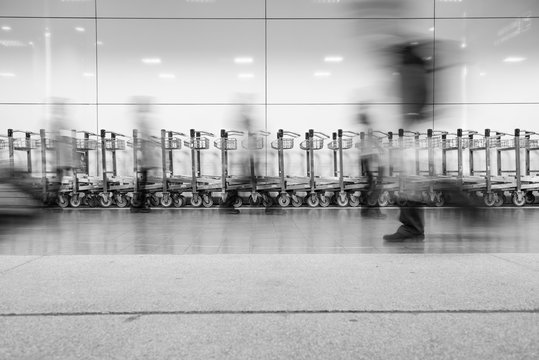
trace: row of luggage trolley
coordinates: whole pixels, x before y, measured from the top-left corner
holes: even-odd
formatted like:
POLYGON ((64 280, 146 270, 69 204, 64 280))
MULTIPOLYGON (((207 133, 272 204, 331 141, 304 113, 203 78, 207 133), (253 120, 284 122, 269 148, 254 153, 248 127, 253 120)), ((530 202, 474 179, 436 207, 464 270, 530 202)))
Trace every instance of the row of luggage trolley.
POLYGON ((535 203, 534 191, 539 191, 539 177, 534 175, 538 170, 531 169, 531 153, 539 148, 538 133, 517 129, 511 134, 486 129, 483 133, 458 129, 455 133, 429 130, 425 133, 400 130, 396 133, 375 131, 357 132, 340 129, 330 135, 310 129, 303 135, 280 129, 273 140, 269 139, 270 133, 263 131, 250 132, 221 130, 217 136, 209 132, 192 129, 188 134, 162 129, 160 137, 144 137, 135 129, 130 137, 116 132, 103 130, 98 134, 86 131, 71 131, 71 135, 63 138, 42 130, 38 133, 8 129, 7 137, 0 137, 0 149, 8 149, 10 169, 16 168, 14 155, 16 151, 26 152, 27 173, 32 174, 32 155, 38 151, 41 157, 41 172, 40 187, 43 200, 48 203, 55 202, 61 207, 111 207, 140 206, 144 202, 153 207, 181 207, 188 204, 195 207, 209 207, 225 203, 238 207, 248 203, 252 206, 293 206, 326 207, 333 204, 341 207, 405 205, 410 201, 441 207, 451 201, 448 194, 454 194, 455 189, 475 201, 481 201, 487 206, 500 206, 510 201, 517 206, 535 203), (74 157, 82 153, 87 160, 90 152, 100 152, 102 176, 89 176, 88 160, 82 167, 74 167, 72 176, 60 178, 51 174, 58 173, 46 158, 58 156, 59 147, 70 148, 74 157), (161 150, 161 176, 141 181, 140 150, 149 145, 161 150), (268 146, 277 153, 278 176, 262 176, 256 173, 255 151, 263 150, 268 146), (292 176, 285 174, 285 152, 298 147, 303 152, 306 172, 303 176, 292 176), (220 151, 220 176, 210 176, 202 174, 201 153, 213 147, 220 151), (229 158, 237 149, 245 149, 249 155, 250 174, 234 175, 229 173, 229 158), (191 174, 176 174, 174 170, 174 153, 181 150, 190 152, 191 174), (117 155, 130 149, 133 155, 133 174, 124 177, 118 174, 117 155), (320 176, 315 154, 319 151, 332 151, 332 176, 320 176), (345 153, 356 148, 360 176, 356 176, 344 166, 345 153), (361 168, 360 156, 368 156, 376 185, 369 181, 367 169, 361 168), (510 153, 512 168, 503 168, 502 154, 510 153), (404 162, 413 163, 412 169, 402 166, 404 162), (496 169, 491 168, 496 156, 496 169), (456 162, 447 159, 456 156, 456 162), (23 133, 24 137, 16 137, 18 133, 23 133))

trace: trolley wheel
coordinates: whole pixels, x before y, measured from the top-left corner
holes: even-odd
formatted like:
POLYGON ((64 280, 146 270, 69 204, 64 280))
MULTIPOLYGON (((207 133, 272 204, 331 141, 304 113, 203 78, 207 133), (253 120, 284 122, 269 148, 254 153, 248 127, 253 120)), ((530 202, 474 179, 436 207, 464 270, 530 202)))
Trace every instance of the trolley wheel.
POLYGON ((378 198, 378 205, 381 207, 385 207, 389 205, 390 203, 390 195, 388 191, 386 190, 385 190, 381 192, 378 198))
POLYGON ((485 193, 483 197, 484 204, 489 207, 495 206, 494 205, 496 201, 496 197, 494 193, 485 193))
POLYGON ((204 194, 202 197, 202 205, 206 208, 210 208, 214 205, 214 201, 211 195, 212 194, 204 194))
POLYGON ((321 207, 327 207, 330 205, 331 201, 331 197, 324 194, 320 194, 319 197, 319 203, 321 207))
POLYGON ((445 195, 440 191, 438 191, 434 193, 433 203, 435 207, 442 207, 445 205, 446 201, 445 195))
POLYGON ((234 208, 238 208, 242 206, 243 204, 243 200, 241 196, 237 195, 236 194, 232 203, 232 205, 234 208))
POLYGON ((174 201, 172 197, 168 193, 167 195, 163 195, 163 197, 161 197, 160 202, 161 206, 166 207, 171 207, 174 201))
POLYGON ((277 200, 278 204, 282 207, 286 207, 290 205, 291 201, 291 197, 287 194, 280 194, 277 198, 277 200))
POLYGON ((349 198, 349 205, 352 207, 357 207, 359 206, 361 202, 361 198, 358 196, 354 195, 350 195, 349 198))
POLYGON ((497 193, 496 196, 494 207, 499 207, 503 205, 505 201, 505 195, 502 193, 497 193))
POLYGON ((263 194, 262 197, 262 205, 265 207, 271 207, 273 204, 274 203, 272 197, 266 194, 263 194))
POLYGON ((129 204, 129 198, 124 194, 119 194, 115 196, 116 204, 116 205, 121 208, 124 208, 128 206, 129 204))
POLYGON ((62 194, 58 194, 56 203, 62 208, 65 208, 69 206, 69 203, 67 195, 62 194))
POLYGON ((291 202, 293 207, 301 207, 304 199, 301 197, 297 196, 295 200, 292 196, 291 202))
POLYGON ((525 194, 526 204, 533 204, 535 201, 535 195, 530 191, 525 194))
POLYGON ((76 208, 80 206, 82 202, 80 196, 78 195, 72 195, 69 200, 69 202, 70 206, 76 208))
POLYGON ((184 196, 177 194, 172 196, 173 200, 173 203, 174 207, 179 208, 185 205, 186 201, 184 196))
POLYGON ((317 207, 320 203, 319 199, 317 195, 318 194, 312 194, 308 196, 307 197, 307 205, 311 207, 317 207))
POLYGON ((99 203, 101 207, 105 207, 106 208, 111 206, 112 204, 112 199, 108 196, 104 196, 101 194, 98 195, 99 201, 99 203))
MULTIPOLYGON (((350 200, 346 195, 347 194, 339 194, 335 197, 336 199, 337 206, 344 207, 348 206, 354 196, 350 196, 350 200)), ((357 198, 358 202, 358 205, 356 206, 359 206, 359 198, 357 198)))
POLYGON ((257 194, 256 199, 256 201, 252 194, 251 196, 250 194, 249 199, 249 204, 252 206, 260 206, 262 202, 262 198, 260 194, 257 194))
POLYGON ((526 203, 526 199, 522 192, 515 191, 512 195, 512 201, 515 206, 522 206, 526 203))
POLYGON ((203 201, 202 197, 198 194, 193 194, 190 201, 191 205, 195 207, 199 207, 201 206, 203 201))

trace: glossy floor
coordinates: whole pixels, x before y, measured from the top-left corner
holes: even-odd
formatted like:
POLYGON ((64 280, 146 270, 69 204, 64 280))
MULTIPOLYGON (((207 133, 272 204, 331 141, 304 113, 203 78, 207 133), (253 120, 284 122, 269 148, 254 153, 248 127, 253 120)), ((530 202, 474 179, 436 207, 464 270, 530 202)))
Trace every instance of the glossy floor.
POLYGON ((242 209, 239 215, 225 214, 215 209, 155 209, 148 213, 132 213, 126 209, 96 209, 48 210, 32 221, 14 223, 4 221, 0 228, 0 254, 6 255, 119 254, 187 254, 304 253, 539 253, 539 208, 494 208, 477 210, 480 216, 472 218, 457 208, 425 208, 426 238, 424 242, 386 243, 382 240, 383 234, 394 232, 398 225, 398 208, 386 208, 382 210, 388 217, 383 219, 361 217, 359 209, 350 208, 342 209, 287 209, 284 215, 266 215, 263 209, 242 209))

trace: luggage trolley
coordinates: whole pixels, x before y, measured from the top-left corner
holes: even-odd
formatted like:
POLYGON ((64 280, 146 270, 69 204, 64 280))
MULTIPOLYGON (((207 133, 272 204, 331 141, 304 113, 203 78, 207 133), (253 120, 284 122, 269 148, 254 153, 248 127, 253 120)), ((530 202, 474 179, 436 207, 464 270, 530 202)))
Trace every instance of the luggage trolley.
MULTIPOLYGON (((510 192, 512 203, 516 206, 522 206, 527 203, 530 204, 534 202, 535 198, 532 191, 538 188, 538 181, 537 177, 529 175, 530 171, 529 167, 530 161, 529 155, 530 145, 534 145, 530 137, 533 133, 525 130, 515 129, 513 139, 497 141, 497 172, 499 177, 506 173, 514 173, 514 180, 512 184, 501 190, 510 192), (502 170, 501 151, 514 151, 515 166, 515 170, 502 170), (523 175, 521 161, 521 151, 525 149, 525 166, 523 175), (522 134, 524 134, 524 139, 520 139, 522 134)), ((496 132, 496 134, 511 136, 510 134, 496 132)), ((537 140, 535 140, 535 145, 537 148, 537 140)))
POLYGON ((74 165, 76 142, 76 130, 71 130, 69 136, 62 134, 63 130, 53 133, 46 132, 45 129, 40 129, 40 139, 37 144, 41 151, 42 194, 44 201, 48 203, 54 198, 57 204, 63 208, 69 206, 70 195, 76 185, 76 170, 73 165, 74 165), (47 151, 55 152, 54 160, 55 164, 54 170, 47 170, 47 151), (64 166, 73 172, 73 176, 68 177, 64 176, 51 178, 46 175, 51 174, 58 175, 64 166))
MULTIPOLYGON (((537 174, 539 170, 531 169, 530 161, 530 157, 531 151, 535 151, 539 150, 539 139, 531 139, 532 134, 533 135, 537 136, 539 133, 534 132, 520 129, 520 134, 524 133, 525 164, 525 169, 524 176, 523 180, 529 181, 535 183, 537 180, 537 174), (535 175, 531 175, 532 172, 536 173, 535 175)), ((535 186, 527 191, 525 195, 526 199, 526 204, 532 204, 535 202, 536 198, 533 192, 539 190, 539 186, 535 186)))
POLYGON ((338 131, 332 134, 332 141, 327 144, 328 148, 333 151, 334 176, 338 178, 339 185, 337 190, 338 194, 333 198, 338 206, 345 207, 349 205, 353 207, 356 207, 360 205, 360 196, 355 195, 358 189, 358 181, 353 179, 344 177, 344 155, 343 150, 347 150, 353 148, 353 137, 360 136, 360 133, 338 129, 338 131))
POLYGON ((131 145, 133 150, 133 164, 134 172, 133 193, 131 198, 131 202, 134 207, 140 207, 145 201, 150 207, 155 207, 159 206, 163 195, 161 191, 167 185, 162 183, 163 177, 150 177, 147 171, 163 167, 157 166, 157 160, 149 152, 159 149, 159 154, 162 158, 163 153, 161 137, 150 136, 146 133, 143 138, 139 130, 134 128, 132 141, 127 144, 131 145), (153 159, 150 163, 142 164, 146 169, 140 169, 138 150, 142 150, 142 160, 153 159), (145 173, 145 184, 141 185, 141 177, 143 170, 145 173))
POLYGON ((254 152, 264 149, 265 138, 271 134, 267 131, 259 130, 260 131, 248 132, 247 137, 241 141, 241 144, 244 149, 249 150, 249 159, 250 179, 251 193, 249 197, 249 205, 256 206, 261 204, 266 207, 272 205, 274 201, 270 194, 271 191, 279 190, 279 178, 271 177, 263 177, 256 174, 256 171, 254 157, 254 152))
POLYGON ((169 207, 173 205, 176 207, 181 207, 185 205, 185 197, 181 194, 185 191, 191 191, 191 177, 185 176, 178 176, 174 175, 174 159, 173 154, 175 150, 181 150, 183 141, 182 137, 186 137, 186 135, 180 132, 162 130, 161 131, 161 137, 162 175, 162 192, 160 198, 160 204, 164 207, 169 207))
POLYGON ((69 203, 71 207, 79 207, 85 200, 86 195, 92 191, 94 186, 99 182, 98 178, 91 178, 89 174, 89 157, 90 151, 94 151, 98 149, 98 139, 91 139, 90 136, 98 138, 98 135, 94 133, 86 131, 76 131, 76 134, 82 134, 83 138, 76 137, 75 140, 76 144, 75 145, 77 159, 74 160, 79 161, 79 165, 74 167, 74 173, 72 189, 71 193, 69 195, 69 203))
POLYGON ((289 177, 285 175, 284 158, 284 151, 289 150, 294 148, 294 143, 296 138, 300 137, 300 134, 279 129, 277 133, 277 139, 270 143, 271 148, 277 150, 278 154, 279 189, 279 194, 277 197, 277 203, 282 207, 286 207, 291 204, 295 207, 300 207, 303 203, 303 198, 296 193, 299 191, 305 191, 308 189, 308 185, 303 178, 289 177))
POLYGON ((221 191, 220 177, 208 176, 203 176, 201 173, 201 151, 210 149, 210 142, 209 137, 214 137, 214 134, 203 131, 195 131, 195 129, 190 129, 190 139, 183 143, 191 149, 192 172, 191 185, 191 191, 192 195, 190 201, 192 206, 199 207, 202 205, 209 208, 213 205, 212 191, 221 191))
POLYGON ((321 204, 326 207, 330 202, 330 198, 325 195, 325 190, 331 187, 321 181, 317 182, 317 178, 315 175, 314 151, 320 150, 323 148, 325 140, 331 137, 321 132, 316 132, 311 128, 305 135, 305 140, 300 143, 300 148, 306 151, 307 171, 307 176, 309 185, 307 197, 306 201, 308 206, 312 207, 316 207, 321 204))
POLYGON ((122 208, 128 206, 133 197, 134 185, 134 179, 128 178, 118 177, 116 153, 118 150, 122 151, 126 149, 126 141, 117 137, 127 138, 126 136, 119 133, 101 129, 100 136, 101 140, 102 174, 102 185, 94 188, 90 193, 86 195, 86 200, 89 206, 94 207, 100 205, 103 207, 110 207, 113 203, 122 208), (107 171, 107 152, 111 152, 112 167, 112 171, 107 171), (106 136, 110 133, 110 137, 106 136))
POLYGON ((229 196, 234 196, 232 202, 234 207, 240 207, 242 204, 242 198, 235 193, 240 190, 247 190, 251 189, 252 193, 250 200, 251 203, 255 194, 255 185, 253 185, 251 179, 251 185, 248 185, 249 181, 247 176, 233 178, 229 173, 228 161, 229 157, 229 151, 234 151, 238 149, 238 137, 244 135, 244 131, 229 130, 221 129, 219 138, 214 141, 214 146, 221 151, 221 185, 220 189, 221 195, 220 199, 221 203, 227 202, 229 196), (234 190, 234 195, 232 193, 234 190))

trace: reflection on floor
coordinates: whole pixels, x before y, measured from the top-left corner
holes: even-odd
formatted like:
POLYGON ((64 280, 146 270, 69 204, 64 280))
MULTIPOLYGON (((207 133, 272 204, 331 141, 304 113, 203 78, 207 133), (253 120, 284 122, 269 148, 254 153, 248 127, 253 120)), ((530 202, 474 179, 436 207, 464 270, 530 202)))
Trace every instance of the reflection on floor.
POLYGON ((456 208, 425 208, 426 238, 424 242, 384 243, 381 235, 394 232, 398 225, 398 208, 386 208, 381 211, 388 215, 386 219, 361 218, 359 209, 350 208, 342 209, 302 209, 289 208, 284 215, 266 215, 263 209, 242 209, 239 215, 221 213, 216 209, 155 209, 148 213, 131 213, 126 209, 98 209, 48 210, 37 219, 16 224, 4 221, 0 228, 0 255, 168 254, 313 253, 514 253, 539 252, 539 243, 535 236, 539 231, 539 208, 501 208, 479 209, 483 216, 473 220, 456 208))

